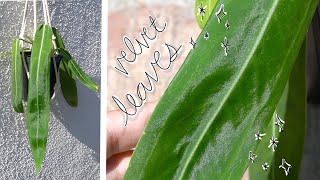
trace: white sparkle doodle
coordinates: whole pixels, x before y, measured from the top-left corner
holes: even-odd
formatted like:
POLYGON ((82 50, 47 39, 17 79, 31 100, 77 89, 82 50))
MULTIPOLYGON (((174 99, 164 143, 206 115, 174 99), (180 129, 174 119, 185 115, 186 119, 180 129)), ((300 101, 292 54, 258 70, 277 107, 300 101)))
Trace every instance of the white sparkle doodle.
POLYGON ((278 114, 276 114, 277 123, 276 121, 275 125, 279 127, 279 132, 283 132, 284 128, 285 121, 280 118, 278 114))
POLYGON ((280 142, 276 140, 278 139, 273 136, 270 140, 270 143, 268 147, 269 149, 271 146, 274 152, 276 147, 277 147, 277 143, 280 142))
POLYGON ((193 49, 195 49, 196 43, 192 38, 191 36, 191 40, 190 43, 193 47, 193 49))
POLYGON ((228 55, 229 47, 228 41, 226 37, 225 36, 223 43, 222 41, 221 46, 224 50, 225 54, 226 57, 228 55))
POLYGON ((228 20, 227 19, 225 26, 227 29, 228 31, 230 27, 230 24, 228 20))
POLYGON ((250 163, 254 163, 255 158, 257 158, 257 154, 256 156, 253 152, 252 154, 252 151, 249 152, 249 155, 248 159, 252 162, 250 163))
POLYGON ((262 166, 263 170, 266 171, 268 170, 269 166, 267 162, 265 162, 262 166))
POLYGON ((200 14, 201 18, 201 21, 203 21, 203 18, 205 14, 205 9, 208 7, 206 6, 203 7, 203 2, 201 2, 199 7, 198 8, 198 17, 200 14))
POLYGON ((209 39, 209 33, 206 31, 204 35, 204 39, 207 40, 209 39))
POLYGON ((255 140, 262 140, 262 137, 266 135, 267 134, 261 134, 259 130, 255 135, 255 140))
POLYGON ((287 163, 285 159, 282 159, 282 164, 278 167, 281 168, 284 170, 286 176, 288 176, 291 166, 292 167, 288 162, 287 163))
POLYGON ((225 16, 227 15, 227 12, 224 11, 224 4, 221 4, 220 8, 219 8, 218 12, 215 13, 216 17, 218 18, 218 22, 221 23, 221 21, 224 17, 225 16))

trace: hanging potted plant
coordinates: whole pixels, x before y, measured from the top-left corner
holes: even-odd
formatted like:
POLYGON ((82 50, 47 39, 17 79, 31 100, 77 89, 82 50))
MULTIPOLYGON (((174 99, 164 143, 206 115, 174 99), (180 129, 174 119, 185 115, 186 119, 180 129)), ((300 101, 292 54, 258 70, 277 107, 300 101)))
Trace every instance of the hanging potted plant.
POLYGON ((54 98, 55 91, 60 87, 63 95, 67 103, 72 107, 76 107, 78 103, 76 80, 79 80, 83 85, 96 92, 98 91, 98 86, 80 67, 65 48, 62 38, 57 29, 51 26, 49 11, 47 0, 42 0, 44 17, 44 24, 37 25, 36 8, 36 0, 33 4, 34 8, 34 32, 33 39, 25 34, 28 4, 26 0, 23 16, 21 32, 19 38, 14 38, 12 43, 11 58, 11 77, 12 105, 14 110, 18 113, 26 113, 26 123, 30 145, 37 173, 40 172, 41 165, 45 155, 46 147, 48 136, 48 128, 50 112, 50 104, 51 98, 54 98))

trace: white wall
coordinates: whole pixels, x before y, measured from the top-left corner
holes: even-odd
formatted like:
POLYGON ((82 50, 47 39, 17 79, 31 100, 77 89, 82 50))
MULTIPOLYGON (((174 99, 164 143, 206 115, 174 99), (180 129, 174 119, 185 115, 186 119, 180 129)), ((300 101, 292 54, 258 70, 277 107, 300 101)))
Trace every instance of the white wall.
MULTIPOLYGON (((79 107, 75 108, 68 107, 60 91, 57 93, 56 97, 52 102, 52 110, 49 127, 49 137, 45 159, 42 167, 40 177, 36 177, 33 161, 27 137, 27 132, 24 118, 20 115, 14 113, 11 105, 10 82, 10 57, 5 58, 1 58, 0 65, 0 179, 4 179, 8 180, 15 179, 82 179, 99 179, 99 168, 100 100, 100 95, 92 92, 79 83, 78 84, 79 107)), ((64 39, 66 46, 80 65, 95 81, 100 83, 100 44, 101 0, 60 0, 58 1, 50 1, 49 6, 53 18, 52 25, 58 28, 64 39)), ((18 2, 10 1, 8 2, 0 1, 0 53, 10 51, 11 43, 11 39, 19 34, 21 18, 24 4, 20 1, 18 2)), ((32 22, 33 17, 29 16, 28 26, 32 27, 32 22)), ((38 15, 42 14, 42 10, 39 10, 38 15)), ((28 14, 34 14, 31 9, 28 14)), ((39 1, 38 8, 42 7, 39 1)))

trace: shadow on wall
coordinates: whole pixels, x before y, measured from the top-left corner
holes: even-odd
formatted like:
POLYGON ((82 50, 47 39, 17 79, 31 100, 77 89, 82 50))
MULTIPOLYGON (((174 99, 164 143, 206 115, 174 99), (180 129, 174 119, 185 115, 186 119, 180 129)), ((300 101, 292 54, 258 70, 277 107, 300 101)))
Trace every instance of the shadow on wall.
MULTIPOLYGON (((100 140, 100 98, 98 94, 90 90, 85 87, 79 82, 77 82, 78 92, 78 107, 74 108, 68 105, 65 100, 63 96, 61 90, 57 93, 55 98, 52 102, 52 107, 51 111, 61 122, 68 131, 83 144, 92 149, 98 156, 100 153, 100 146, 99 148, 100 140)), ((100 84, 100 78, 94 78, 93 80, 99 84, 100 84)))

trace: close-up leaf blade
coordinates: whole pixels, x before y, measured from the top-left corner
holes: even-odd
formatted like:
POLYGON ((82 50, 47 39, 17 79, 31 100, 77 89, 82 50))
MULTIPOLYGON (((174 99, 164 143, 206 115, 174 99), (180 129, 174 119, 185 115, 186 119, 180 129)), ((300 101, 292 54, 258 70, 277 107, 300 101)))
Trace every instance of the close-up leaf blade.
POLYGON ((254 140, 254 134, 258 131, 265 131, 272 117, 286 85, 300 48, 302 44, 318 1, 314 0, 301 1, 295 0, 289 3, 284 0, 257 1, 251 0, 238 1, 234 0, 225 1, 220 0, 213 11, 218 12, 223 2, 225 10, 229 13, 219 23, 214 13, 210 17, 205 27, 198 37, 195 50, 191 50, 188 56, 161 99, 153 113, 132 157, 124 179, 205 179, 209 177, 213 179, 240 179, 247 167, 249 151, 254 151, 259 143, 254 140), (226 38, 230 50, 226 53, 221 46, 224 42, 226 38), (203 38, 206 31, 214 37, 207 40, 203 38), (231 25, 228 31, 224 24, 228 20, 231 25))
POLYGON ((74 75, 78 78, 80 82, 88 88, 96 92, 98 91, 98 85, 84 72, 72 57, 69 52, 62 48, 59 48, 58 51, 63 57, 64 59, 67 63, 70 69, 74 75))
POLYGON ((284 122, 285 120, 284 132, 280 133, 279 140, 279 147, 275 153, 274 162, 275 167, 271 169, 272 171, 269 175, 269 179, 299 179, 300 172, 303 155, 306 130, 307 116, 306 110, 307 108, 307 97, 306 64, 306 42, 304 42, 288 82, 288 98, 286 106, 286 112, 283 118, 284 122), (278 164, 281 164, 282 159, 285 159, 291 166, 289 176, 284 173, 283 169, 280 169, 278 164))
POLYGON ((19 113, 23 113, 24 112, 23 105, 23 91, 22 72, 22 66, 21 51, 20 40, 17 38, 16 37, 13 41, 12 45, 11 64, 11 93, 12 105, 15 111, 19 113))
POLYGON ((37 30, 35 34, 34 43, 32 49, 30 65, 30 77, 28 87, 28 96, 26 117, 27 121, 27 126, 30 144, 37 173, 39 173, 43 159, 44 159, 48 135, 48 127, 50 112, 50 62, 52 54, 52 28, 48 25, 44 25, 42 26, 38 26, 37 30))
MULTIPOLYGON (((66 101, 69 105, 73 107, 77 107, 78 103, 78 98, 77 87, 75 79, 74 80, 72 72, 67 64, 68 63, 63 56, 62 59, 61 63, 59 67, 59 73, 61 88, 62 93, 66 101)), ((58 48, 66 49, 64 44, 61 36, 58 31, 54 26, 53 28, 53 32, 56 38, 57 49, 58 48)))
POLYGON ((299 179, 300 167, 303 156, 302 151, 303 153, 306 125, 306 43, 304 43, 301 48, 299 54, 288 81, 288 84, 284 92, 277 108, 276 114, 278 114, 281 119, 285 121, 283 132, 278 132, 279 128, 275 124, 277 119, 275 115, 270 123, 266 132, 266 135, 263 140, 259 145, 255 153, 260 155, 256 162, 250 165, 249 169, 250 175, 250 179, 269 179, 273 180, 278 179, 299 179), (282 158, 285 158, 288 163, 292 166, 289 171, 290 176, 286 176, 283 169, 279 169, 279 165, 281 164, 282 158), (269 139, 274 135, 279 141, 278 146, 274 152, 266 147, 269 145, 269 139), (261 166, 264 162, 268 163, 270 167, 265 173, 261 166))

